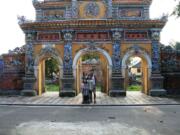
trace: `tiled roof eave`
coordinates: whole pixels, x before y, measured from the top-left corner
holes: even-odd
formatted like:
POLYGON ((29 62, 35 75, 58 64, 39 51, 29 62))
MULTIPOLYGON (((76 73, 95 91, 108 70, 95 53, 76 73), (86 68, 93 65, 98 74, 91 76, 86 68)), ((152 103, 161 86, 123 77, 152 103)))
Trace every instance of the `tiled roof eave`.
POLYGON ((166 22, 159 20, 70 20, 66 21, 61 21, 43 22, 38 22, 24 23, 20 25, 23 30, 28 29, 40 29, 44 28, 49 29, 53 29, 74 28, 105 28, 103 27, 110 28, 118 27, 127 28, 162 28, 164 27, 166 22))

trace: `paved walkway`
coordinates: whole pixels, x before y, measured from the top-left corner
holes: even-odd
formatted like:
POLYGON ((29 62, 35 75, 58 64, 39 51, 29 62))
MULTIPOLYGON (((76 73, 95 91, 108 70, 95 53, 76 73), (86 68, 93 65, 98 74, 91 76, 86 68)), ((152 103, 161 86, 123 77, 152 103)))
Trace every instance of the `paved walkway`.
MULTIPOLYGON (((127 96, 125 97, 118 97, 114 98, 110 97, 103 93, 99 92, 97 92, 97 97, 96 104, 99 105, 132 105, 151 104, 179 104, 180 102, 176 101, 172 99, 167 98, 155 97, 148 96, 142 93, 138 92, 127 92, 127 96)), ((31 104, 36 105, 34 104, 41 105, 80 105, 82 101, 82 96, 80 93, 78 96, 71 98, 60 98, 56 92, 47 92, 41 96, 31 97, 13 96, 12 97, 8 96, 4 96, 0 97, 0 104, 23 104, 31 104)))

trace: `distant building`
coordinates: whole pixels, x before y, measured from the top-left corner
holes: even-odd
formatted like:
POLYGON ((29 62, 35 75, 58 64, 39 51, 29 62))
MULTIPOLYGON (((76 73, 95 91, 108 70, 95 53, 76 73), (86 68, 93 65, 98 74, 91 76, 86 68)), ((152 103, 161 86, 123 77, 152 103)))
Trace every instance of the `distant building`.
POLYGON ((131 67, 130 66, 130 71, 131 73, 139 76, 142 75, 142 71, 141 62, 137 63, 131 67))

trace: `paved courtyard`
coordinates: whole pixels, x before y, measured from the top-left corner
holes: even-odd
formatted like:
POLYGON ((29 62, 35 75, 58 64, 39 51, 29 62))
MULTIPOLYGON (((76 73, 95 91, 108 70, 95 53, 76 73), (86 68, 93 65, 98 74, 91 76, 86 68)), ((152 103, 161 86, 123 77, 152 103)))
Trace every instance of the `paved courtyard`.
MULTIPOLYGON (((96 105, 132 105, 151 104, 179 104, 180 102, 177 101, 173 99, 167 98, 158 97, 154 97, 148 96, 140 92, 127 92, 127 96, 125 97, 119 97, 113 98, 115 97, 110 97, 107 95, 103 93, 99 92, 97 92, 97 96, 96 105)), ((0 97, 0 104, 23 104, 33 104, 42 105, 80 105, 82 102, 82 96, 80 93, 78 96, 69 98, 61 98, 59 97, 57 92, 48 92, 40 96, 32 97, 14 96, 4 96, 0 97)))

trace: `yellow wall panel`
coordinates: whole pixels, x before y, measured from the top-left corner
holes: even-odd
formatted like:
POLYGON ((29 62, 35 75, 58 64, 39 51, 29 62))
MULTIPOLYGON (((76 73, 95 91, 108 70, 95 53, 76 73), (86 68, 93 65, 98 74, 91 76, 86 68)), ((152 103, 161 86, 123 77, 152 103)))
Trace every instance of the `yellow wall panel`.
MULTIPOLYGON (((134 46, 134 44, 132 43, 122 43, 121 46, 121 57, 124 56, 127 51, 130 47, 134 46)), ((141 43, 136 45, 138 45, 138 46, 142 48, 151 56, 151 44, 149 43, 147 44, 141 43)))
POLYGON ((58 44, 54 46, 56 47, 55 48, 60 54, 61 59, 65 58, 64 57, 64 45, 62 44, 58 44))
POLYGON ((79 53, 77 52, 86 47, 85 45, 80 43, 81 44, 75 43, 73 43, 72 50, 72 57, 74 58, 76 54, 77 53, 79 53))
POLYGON ((39 55, 42 48, 42 45, 34 45, 34 54, 35 56, 39 55))
POLYGON ((98 11, 97 15, 93 15, 89 14, 86 13, 87 9, 89 3, 93 3, 90 1, 89 2, 87 1, 85 2, 81 2, 79 6, 79 17, 85 19, 100 19, 105 18, 106 14, 106 10, 107 10, 105 3, 101 2, 102 1, 97 2, 93 2, 96 4, 99 11, 98 11))

